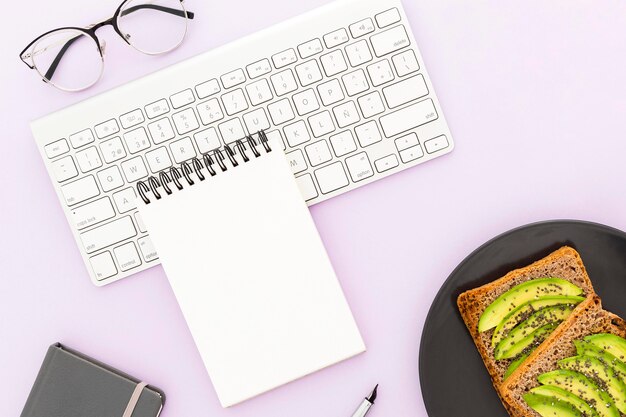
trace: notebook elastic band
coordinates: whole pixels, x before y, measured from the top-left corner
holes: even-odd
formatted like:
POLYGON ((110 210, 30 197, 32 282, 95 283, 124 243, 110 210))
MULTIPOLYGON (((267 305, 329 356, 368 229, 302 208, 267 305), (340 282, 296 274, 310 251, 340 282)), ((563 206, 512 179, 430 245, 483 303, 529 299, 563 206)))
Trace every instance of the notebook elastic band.
POLYGON ((139 382, 135 388, 127 405, 122 417, 132 417, 132 415, 143 390, 148 384, 144 382, 139 382))

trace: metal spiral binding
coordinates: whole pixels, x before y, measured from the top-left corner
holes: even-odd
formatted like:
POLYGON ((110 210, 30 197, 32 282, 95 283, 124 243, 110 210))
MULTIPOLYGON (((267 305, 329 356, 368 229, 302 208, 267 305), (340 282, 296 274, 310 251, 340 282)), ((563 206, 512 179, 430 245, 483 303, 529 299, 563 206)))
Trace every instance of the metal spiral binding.
MULTIPOLYGON (((202 157, 195 157, 188 161, 182 162, 179 167, 172 166, 169 170, 159 172, 158 177, 152 176, 145 180, 137 183, 137 191, 146 205, 152 202, 146 194, 151 192, 155 199, 159 200, 164 196, 158 191, 160 187, 168 195, 172 194, 174 190, 170 187, 171 183, 179 190, 184 189, 183 180, 191 187, 196 183, 192 174, 201 182, 208 178, 203 171, 205 169, 210 177, 217 176, 219 171, 226 172, 229 168, 226 162, 233 168, 239 166, 240 162, 235 158, 238 152, 244 164, 252 159, 246 152, 250 150, 254 158, 260 157, 261 153, 258 148, 259 144, 251 135, 247 135, 245 139, 237 140, 233 147, 226 145, 222 148, 202 154, 202 157)), ((260 144, 267 154, 273 150, 269 145, 267 136, 262 129, 258 134, 260 144)))

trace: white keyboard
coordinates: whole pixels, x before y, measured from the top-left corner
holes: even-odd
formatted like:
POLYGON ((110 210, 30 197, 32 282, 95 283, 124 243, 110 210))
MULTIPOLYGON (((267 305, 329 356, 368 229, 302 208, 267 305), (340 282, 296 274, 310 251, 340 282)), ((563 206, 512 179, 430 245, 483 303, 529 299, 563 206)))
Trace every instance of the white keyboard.
POLYGON ((341 0, 125 85, 32 122, 32 130, 93 282, 97 285, 107 284, 157 264, 159 259, 136 209, 136 181, 264 129, 269 138, 278 137, 304 197, 309 206, 452 151, 453 143, 446 121, 399 0, 341 0))

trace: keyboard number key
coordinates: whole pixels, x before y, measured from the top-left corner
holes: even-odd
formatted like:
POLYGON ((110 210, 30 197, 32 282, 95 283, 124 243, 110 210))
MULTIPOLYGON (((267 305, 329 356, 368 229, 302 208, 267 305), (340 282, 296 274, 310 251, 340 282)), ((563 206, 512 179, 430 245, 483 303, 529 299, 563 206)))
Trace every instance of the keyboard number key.
POLYGON ((194 111, 191 107, 187 109, 173 115, 172 118, 178 134, 183 135, 198 128, 199 124, 194 111))
POLYGON ((100 147, 103 157, 106 163, 111 163, 118 160, 123 158, 126 156, 126 152, 119 136, 111 139, 101 142, 100 147))
POLYGON ((128 149, 131 154, 137 153, 150 147, 150 141, 144 128, 142 127, 133 130, 128 132, 124 134, 124 140, 128 149))
POLYGON ((220 106, 219 102, 215 97, 197 106, 198 113, 203 124, 207 125, 216 121, 218 121, 224 118, 224 115, 220 106))
POLYGON ((341 162, 336 162, 314 171, 320 190, 323 194, 327 194, 349 185, 349 180, 341 162))
POLYGON ((74 177, 78 175, 78 171, 74 162, 73 157, 69 155, 52 162, 51 165, 53 174, 57 181, 58 182, 62 182, 74 177))
POLYGON ((248 105, 243 91, 242 89, 236 89, 221 96, 222 101, 227 114, 232 115, 248 109, 248 105))
POLYGON ((305 87, 318 81, 322 79, 322 74, 316 60, 311 60, 306 62, 295 67, 298 77, 302 86, 305 87))
POLYGON ((266 79, 262 79, 246 86, 246 90, 250 99, 251 104, 255 106, 268 101, 272 99, 273 97, 268 81, 266 79))
POLYGON ((270 77, 271 81, 277 96, 281 96, 296 90, 298 87, 292 71, 288 69, 276 74, 275 74, 270 77))
POLYGON ((95 276, 98 281, 105 280, 103 279, 109 278, 117 274, 117 269, 115 265, 114 261, 109 251, 104 252, 90 258, 90 263, 95 276))
POLYGON ((148 125, 148 129, 154 143, 159 144, 175 137, 175 133, 171 124, 170 120, 167 118, 163 118, 148 125))
POLYGON ((374 174, 373 169, 371 165, 368 157, 365 152, 361 152, 346 159, 346 165, 353 181, 357 182, 373 176, 374 174))
POLYGON ((88 148, 81 151, 77 152, 75 156, 80 168, 83 173, 91 171, 102 166, 103 164, 99 154, 96 147, 93 146, 88 148))

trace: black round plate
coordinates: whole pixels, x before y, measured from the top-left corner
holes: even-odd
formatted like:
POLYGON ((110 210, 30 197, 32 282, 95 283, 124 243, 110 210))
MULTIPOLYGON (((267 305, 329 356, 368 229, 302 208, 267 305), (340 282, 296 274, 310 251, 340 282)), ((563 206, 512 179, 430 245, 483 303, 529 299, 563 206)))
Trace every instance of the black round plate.
POLYGON ((564 245, 568 245, 578 250, 586 266, 595 290, 602 299, 603 307, 625 318, 626 316, 626 233, 600 224, 569 220, 536 223, 512 230, 493 239, 474 251, 453 271, 436 296, 428 314, 422 336, 419 357, 419 374, 423 397, 429 417, 508 417, 491 383, 489 376, 457 309, 456 300, 460 293, 495 280, 511 270, 528 265, 564 245))

